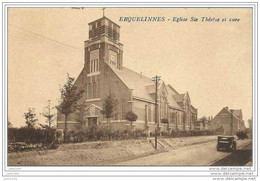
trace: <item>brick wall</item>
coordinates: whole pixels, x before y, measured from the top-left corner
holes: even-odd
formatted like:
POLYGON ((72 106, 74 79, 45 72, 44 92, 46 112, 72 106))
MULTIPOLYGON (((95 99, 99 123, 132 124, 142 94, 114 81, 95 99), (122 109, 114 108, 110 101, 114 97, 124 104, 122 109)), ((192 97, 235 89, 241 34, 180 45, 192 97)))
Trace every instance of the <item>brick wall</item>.
MULTIPOLYGON (((230 133, 231 114, 226 108, 224 108, 211 120, 211 124, 210 129, 212 130, 216 130, 218 128, 222 126, 224 129, 223 135, 224 134, 229 135, 230 133)), ((239 126, 238 124, 239 120, 234 117, 233 118, 233 134, 237 134, 235 133, 239 130, 239 126)))

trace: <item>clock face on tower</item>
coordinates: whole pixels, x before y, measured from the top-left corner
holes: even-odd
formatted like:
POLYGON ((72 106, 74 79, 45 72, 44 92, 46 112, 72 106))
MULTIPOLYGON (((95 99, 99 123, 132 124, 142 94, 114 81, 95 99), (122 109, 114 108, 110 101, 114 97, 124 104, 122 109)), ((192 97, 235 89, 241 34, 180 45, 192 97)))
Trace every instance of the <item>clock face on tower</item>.
POLYGON ((109 64, 115 67, 117 67, 117 53, 111 50, 109 50, 109 64))

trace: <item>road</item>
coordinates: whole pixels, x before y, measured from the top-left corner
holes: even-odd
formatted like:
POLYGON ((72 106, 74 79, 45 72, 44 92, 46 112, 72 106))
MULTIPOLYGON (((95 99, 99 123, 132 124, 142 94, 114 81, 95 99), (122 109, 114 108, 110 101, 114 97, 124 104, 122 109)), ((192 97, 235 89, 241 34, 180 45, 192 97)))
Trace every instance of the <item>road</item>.
MULTIPOLYGON (((182 148, 170 150, 170 151, 154 155, 140 158, 132 160, 125 162, 118 163, 117 165, 145 165, 149 166, 153 165, 168 166, 206 166, 211 165, 225 157, 231 154, 230 152, 218 151, 216 149, 216 143, 217 142, 213 141, 211 142, 188 146, 182 148)), ((250 143, 250 140, 239 140, 238 139, 237 144, 238 149, 247 144, 250 143)))
POLYGON ((248 144, 248 145, 242 147, 242 148, 220 160, 219 160, 211 165, 212 166, 243 166, 247 164, 248 162, 252 161, 252 144, 248 144))

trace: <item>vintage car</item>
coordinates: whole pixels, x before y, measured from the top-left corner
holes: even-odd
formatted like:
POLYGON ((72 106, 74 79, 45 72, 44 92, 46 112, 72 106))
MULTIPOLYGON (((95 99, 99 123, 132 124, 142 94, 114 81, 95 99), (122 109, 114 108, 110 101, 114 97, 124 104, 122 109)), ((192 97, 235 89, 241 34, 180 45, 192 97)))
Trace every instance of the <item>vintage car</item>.
POLYGON ((218 136, 217 150, 219 151, 222 150, 235 151, 236 149, 236 140, 234 136, 218 136))

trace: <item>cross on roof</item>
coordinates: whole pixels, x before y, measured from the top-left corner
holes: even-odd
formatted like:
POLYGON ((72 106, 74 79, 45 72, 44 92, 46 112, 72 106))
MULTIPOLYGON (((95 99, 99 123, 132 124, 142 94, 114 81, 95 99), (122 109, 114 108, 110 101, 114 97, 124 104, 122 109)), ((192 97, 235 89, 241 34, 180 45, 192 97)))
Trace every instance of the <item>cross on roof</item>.
POLYGON ((103 14, 103 18, 105 15, 105 9, 107 8, 102 8, 103 14))

